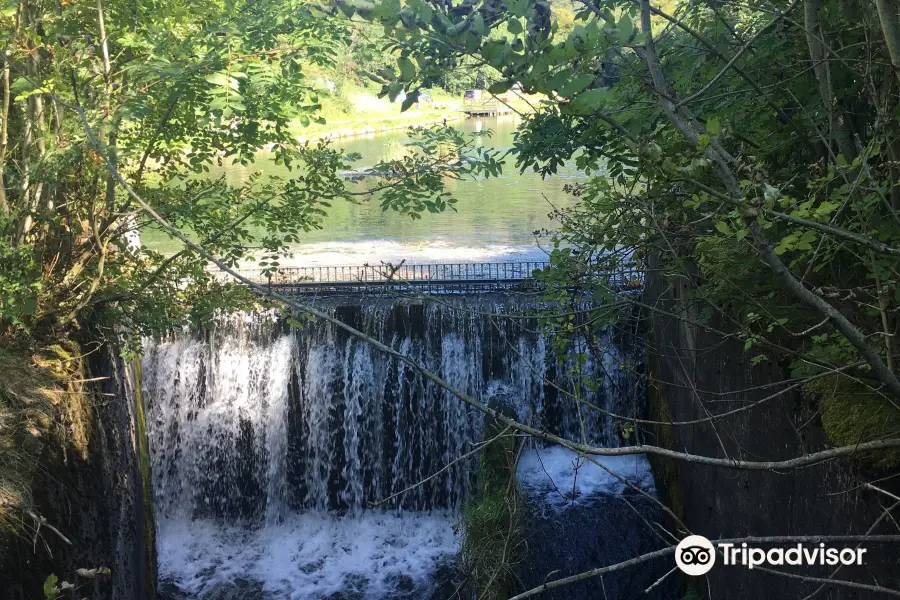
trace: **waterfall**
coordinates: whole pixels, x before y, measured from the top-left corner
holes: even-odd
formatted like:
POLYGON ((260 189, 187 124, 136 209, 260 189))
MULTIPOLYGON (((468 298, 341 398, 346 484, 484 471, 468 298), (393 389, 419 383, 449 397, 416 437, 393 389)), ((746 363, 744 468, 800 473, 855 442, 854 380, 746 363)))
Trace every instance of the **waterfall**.
MULTIPOLYGON (((404 577, 424 586, 438 559, 454 554, 458 543, 452 527, 466 499, 474 458, 457 460, 482 439, 483 415, 415 370, 326 323, 307 322, 293 330, 271 314, 244 314, 217 320, 202 332, 187 332, 145 342, 143 366, 156 510, 160 525, 161 574, 198 595, 218 583, 248 572, 276 597, 321 598, 343 589, 363 587, 360 597, 383 598, 404 577)), ((553 353, 532 320, 491 318, 485 314, 524 308, 459 298, 454 305, 399 302, 335 307, 333 314, 436 372, 453 387, 481 400, 501 393, 512 402, 520 419, 557 434, 599 445, 614 446, 622 442, 617 421, 585 407, 590 404, 617 414, 630 414, 639 385, 629 353, 609 330, 589 345, 582 339, 562 358, 553 353), (571 374, 579 371, 602 384, 589 386, 571 374)))

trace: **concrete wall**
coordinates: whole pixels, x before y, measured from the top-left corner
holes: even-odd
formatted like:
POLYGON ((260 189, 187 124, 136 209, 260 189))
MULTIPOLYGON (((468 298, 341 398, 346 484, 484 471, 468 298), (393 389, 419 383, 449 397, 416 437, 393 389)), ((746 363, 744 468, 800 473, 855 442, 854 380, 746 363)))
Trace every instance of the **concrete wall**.
MULTIPOLYGON (((870 472, 864 459, 834 461, 788 472, 749 471, 709 467, 681 461, 654 460, 657 483, 667 488, 668 500, 692 532, 711 538, 776 535, 863 534, 895 500, 861 487, 859 483, 898 473, 870 472)), ((648 364, 655 382, 650 389, 650 413, 661 420, 686 421, 744 406, 786 387, 787 365, 768 362, 753 367, 739 340, 723 341, 720 336, 656 312, 652 317, 648 364)), ((730 457, 748 460, 785 459, 828 448, 815 405, 791 391, 756 408, 711 424, 659 427, 649 432, 647 442, 666 445, 678 451, 722 458, 730 457)), ((683 577, 685 587, 710 598, 749 599, 803 598, 819 585, 741 568, 715 567, 707 579, 683 577)), ((863 570, 842 569, 838 578, 900 589, 900 548, 896 545, 869 545, 866 557, 870 564, 863 570)), ((668 280, 652 272, 646 282, 645 303, 694 320, 696 316, 684 300, 689 291, 682 280, 668 280)), ((872 598, 874 593, 830 586, 816 597, 825 599, 872 598)), ((900 505, 873 533, 900 534, 900 505)), ((898 495, 899 477, 878 484, 898 495)), ((724 319, 713 319, 708 325, 721 331, 729 328, 724 319)), ((834 568, 824 567, 808 573, 827 578, 834 568)))

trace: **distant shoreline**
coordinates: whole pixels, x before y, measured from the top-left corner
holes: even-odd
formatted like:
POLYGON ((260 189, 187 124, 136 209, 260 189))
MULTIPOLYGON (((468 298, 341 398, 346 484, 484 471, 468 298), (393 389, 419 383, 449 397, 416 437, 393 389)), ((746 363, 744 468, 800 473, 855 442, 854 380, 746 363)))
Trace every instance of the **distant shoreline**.
MULTIPOLYGON (((342 128, 309 137, 298 136, 297 140, 301 143, 309 142, 314 143, 324 140, 331 141, 336 139, 369 136, 385 132, 408 129, 410 127, 425 127, 445 122, 463 120, 466 116, 463 114, 450 114, 439 117, 423 120, 411 119, 403 123, 393 123, 389 125, 383 124, 379 126, 371 124, 356 129, 352 128, 342 128)), ((382 121, 392 121, 395 119, 380 119, 382 121)), ((374 119, 374 123, 378 124, 378 119, 374 119)))

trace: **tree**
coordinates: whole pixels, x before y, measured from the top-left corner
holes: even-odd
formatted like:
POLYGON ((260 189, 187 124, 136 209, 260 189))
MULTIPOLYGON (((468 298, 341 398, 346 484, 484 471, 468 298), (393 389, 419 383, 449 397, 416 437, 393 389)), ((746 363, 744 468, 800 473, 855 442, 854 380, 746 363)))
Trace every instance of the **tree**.
POLYGON ((893 24, 866 3, 849 2, 823 6, 810 2, 754 3, 738 7, 694 3, 672 16, 647 1, 582 2, 572 32, 560 36, 548 6, 540 1, 466 3, 458 7, 412 0, 399 8, 388 3, 354 9, 393 32, 400 61, 419 65, 396 78, 403 85, 435 76, 447 60, 472 59, 495 69, 492 92, 500 94, 516 83, 547 98, 521 127, 516 147, 518 168, 549 174, 571 159, 594 177, 571 189, 582 201, 565 219, 559 242, 574 242, 576 250, 558 250, 553 259, 568 270, 562 279, 589 284, 591 274, 623 262, 653 263, 669 276, 693 278, 704 312, 729 310, 749 352, 770 352, 775 339, 788 337, 798 373, 864 363, 845 379, 861 378, 875 399, 900 400, 896 344, 900 226, 897 158, 897 87, 890 54, 893 24), (513 35, 502 40, 493 34, 499 29, 513 35), (611 86, 612 68, 620 74, 611 86))
POLYGON ((453 206, 443 187, 445 177, 456 177, 482 168, 465 160, 468 141, 449 129, 417 134, 422 149, 450 143, 456 160, 436 159, 419 152, 394 161, 382 161, 360 178, 372 182, 362 187, 343 178, 355 157, 321 144, 301 144, 291 133, 292 125, 320 121, 318 98, 306 71, 335 64, 334 48, 347 41, 348 29, 306 1, 133 3, 115 0, 95 4, 34 1, 10 4, 3 12, 3 120, 0 171, 4 183, 0 206, 0 329, 5 334, 41 338, 61 336, 88 321, 105 332, 129 330, 137 334, 156 332, 227 309, 250 305, 255 299, 245 288, 223 284, 206 271, 207 261, 189 249, 165 257, 135 243, 140 230, 159 227, 120 185, 126 180, 133 192, 149 199, 156 211, 233 266, 252 256, 271 271, 303 232, 319 227, 325 210, 334 201, 358 202, 378 193, 385 207, 408 213, 453 206), (253 177, 236 187, 209 175, 211 165, 228 162, 252 165, 259 151, 267 151, 292 173, 286 177, 253 177))
MULTIPOLYGON (((374 4, 338 1, 343 11, 380 22, 393 39, 399 62, 417 65, 386 84, 385 91, 438 77, 445 64, 466 60, 493 69, 491 92, 499 95, 517 84, 544 97, 534 114, 524 117, 515 147, 517 167, 549 175, 571 160, 592 177, 568 188, 580 203, 558 215, 562 223, 552 256, 553 268, 541 274, 559 301, 586 293, 611 296, 606 272, 633 265, 671 282, 688 282, 683 311, 673 316, 699 327, 709 327, 713 315, 730 324, 722 338, 740 338, 753 361, 787 360, 806 395, 819 405, 825 430, 835 445, 891 440, 900 426, 897 331, 900 306, 900 180, 898 134, 900 99, 896 68, 897 6, 882 2, 795 0, 741 3, 695 2, 663 5, 649 0, 581 0, 570 31, 561 30, 552 3, 539 0, 444 2, 393 0, 374 4)), ((545 323, 563 337, 592 335, 591 329, 575 327, 562 316, 545 323)), ((897 464, 897 452, 886 451, 871 458, 879 464, 897 464)), ((659 309, 632 298, 635 307, 650 314, 659 309)), ((589 453, 571 440, 552 440, 589 453)), ((587 319, 593 328, 607 320, 587 319)), ((728 413, 711 414, 711 423, 728 413)))

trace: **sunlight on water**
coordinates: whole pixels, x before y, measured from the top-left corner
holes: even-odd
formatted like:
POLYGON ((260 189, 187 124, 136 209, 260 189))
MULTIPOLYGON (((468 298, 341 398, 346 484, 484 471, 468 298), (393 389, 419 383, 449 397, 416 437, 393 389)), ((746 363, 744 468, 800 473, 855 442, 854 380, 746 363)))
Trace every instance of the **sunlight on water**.
MULTIPOLYGON (((545 179, 532 172, 519 173, 512 158, 506 158, 502 175, 496 178, 450 180, 446 182, 448 190, 457 201, 456 210, 437 214, 424 213, 417 221, 391 211, 383 212, 377 198, 357 204, 342 202, 334 203, 327 211, 321 229, 302 233, 300 241, 292 246, 293 256, 282 261, 282 266, 331 265, 353 265, 382 260, 416 262, 476 262, 518 260, 540 260, 542 255, 533 232, 544 229, 555 229, 558 225, 549 215, 555 209, 571 205, 572 197, 563 191, 563 186, 583 178, 571 163, 561 167, 556 175, 545 179)), ((377 163, 386 148, 404 143, 408 139, 402 130, 359 138, 347 138, 333 142, 336 146, 362 155, 358 169, 377 163)), ((465 131, 491 130, 494 136, 480 141, 480 145, 504 150, 511 147, 517 120, 512 118, 468 119, 453 124, 465 131)), ((290 172, 273 162, 263 152, 251 166, 229 165, 213 170, 211 176, 223 176, 231 185, 242 185, 252 172, 290 177, 290 172)), ((152 249, 164 252, 174 252, 181 249, 181 243, 156 230, 149 229, 142 232, 142 242, 152 249)))
POLYGON ((280 261, 282 267, 303 266, 338 266, 388 263, 397 264, 404 260, 409 264, 445 263, 454 262, 476 263, 485 262, 547 261, 548 253, 537 247, 494 243, 465 245, 459 240, 436 240, 429 242, 417 241, 371 240, 355 242, 320 242, 293 246, 293 255, 280 261))

